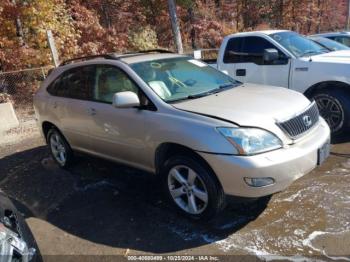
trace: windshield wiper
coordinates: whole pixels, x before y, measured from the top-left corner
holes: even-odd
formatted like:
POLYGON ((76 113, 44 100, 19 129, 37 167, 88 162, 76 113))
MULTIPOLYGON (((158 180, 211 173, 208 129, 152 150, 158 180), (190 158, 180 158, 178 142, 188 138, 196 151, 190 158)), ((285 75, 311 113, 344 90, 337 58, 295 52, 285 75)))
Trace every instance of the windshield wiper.
POLYGON ((186 98, 191 99, 193 99, 202 97, 210 95, 221 92, 222 90, 230 88, 235 87, 241 83, 226 83, 221 85, 217 88, 204 92, 196 94, 190 95, 186 98))
POLYGON ((308 51, 304 53, 300 56, 302 57, 306 57, 305 56, 314 54, 315 55, 320 54, 323 52, 315 51, 308 51))
POLYGON ((224 89, 232 87, 237 87, 235 86, 239 85, 239 83, 225 83, 227 84, 223 84, 219 86, 220 89, 224 89))
POLYGON ((186 97, 181 98, 167 101, 169 103, 176 102, 189 99, 194 99, 203 97, 214 94, 218 93, 226 89, 232 88, 237 86, 241 84, 242 83, 239 82, 235 83, 228 83, 221 85, 217 88, 211 90, 196 94, 189 95, 186 97))
POLYGON ((216 88, 218 89, 215 89, 208 91, 200 93, 187 96, 188 99, 194 99, 206 96, 211 95, 220 91, 220 88, 216 88))

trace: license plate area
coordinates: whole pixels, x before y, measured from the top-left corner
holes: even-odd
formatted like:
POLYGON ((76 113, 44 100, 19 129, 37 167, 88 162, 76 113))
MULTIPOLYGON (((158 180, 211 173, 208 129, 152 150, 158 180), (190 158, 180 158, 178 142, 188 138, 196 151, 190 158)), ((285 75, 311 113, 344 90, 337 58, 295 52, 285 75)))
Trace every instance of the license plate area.
POLYGON ((322 147, 318 149, 318 156, 317 165, 320 165, 329 157, 330 153, 330 140, 326 140, 328 141, 326 143, 322 145, 322 147))

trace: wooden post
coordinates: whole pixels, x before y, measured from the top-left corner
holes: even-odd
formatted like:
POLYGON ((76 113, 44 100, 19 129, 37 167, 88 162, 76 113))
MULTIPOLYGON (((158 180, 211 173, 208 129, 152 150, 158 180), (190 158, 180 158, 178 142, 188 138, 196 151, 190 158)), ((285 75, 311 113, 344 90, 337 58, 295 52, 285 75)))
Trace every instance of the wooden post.
POLYGON ((51 30, 48 30, 47 33, 47 38, 49 47, 51 51, 52 58, 54 63, 54 66, 57 67, 59 66, 59 59, 58 54, 55 43, 51 30))
POLYGON ((182 54, 183 52, 182 40, 179 26, 176 13, 176 7, 175 0, 168 0, 168 5, 169 11, 172 27, 176 48, 178 53, 182 54))

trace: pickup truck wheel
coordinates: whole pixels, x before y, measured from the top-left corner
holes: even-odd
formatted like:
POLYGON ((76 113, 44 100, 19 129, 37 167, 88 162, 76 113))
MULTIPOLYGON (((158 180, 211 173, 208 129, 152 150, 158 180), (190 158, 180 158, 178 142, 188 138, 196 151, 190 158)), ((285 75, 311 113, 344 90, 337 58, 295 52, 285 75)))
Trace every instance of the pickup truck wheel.
POLYGON ((48 132, 47 137, 47 139, 51 154, 56 163, 62 168, 66 168, 67 167, 71 164, 73 157, 73 152, 70 146, 66 140, 63 136, 57 129, 53 128, 48 132))
POLYGON ((318 106, 321 115, 326 121, 330 127, 333 136, 337 136, 342 134, 346 131, 347 127, 347 123, 349 123, 350 119, 350 98, 348 94, 342 90, 336 89, 328 89, 326 90, 321 90, 316 92, 312 97, 316 102, 318 106))
POLYGON ((221 186, 213 173, 207 166, 201 163, 197 158, 190 155, 182 156, 178 155, 170 158, 164 163, 161 174, 162 173, 163 186, 168 199, 175 208, 183 214, 191 218, 196 219, 210 220, 224 208, 225 196, 221 186))

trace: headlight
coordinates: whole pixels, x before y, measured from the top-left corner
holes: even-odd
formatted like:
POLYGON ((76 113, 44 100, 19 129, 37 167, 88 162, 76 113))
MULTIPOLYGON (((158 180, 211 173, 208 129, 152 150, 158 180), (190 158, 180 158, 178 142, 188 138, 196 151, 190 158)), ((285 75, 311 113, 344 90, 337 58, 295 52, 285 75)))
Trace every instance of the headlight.
POLYGON ((240 155, 251 155, 265 152, 277 149, 282 147, 282 141, 270 132, 261 129, 255 128, 236 128, 220 127, 216 129, 221 133, 221 134, 227 138, 230 143, 234 145, 240 155))

